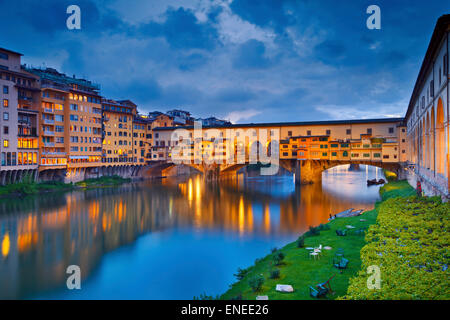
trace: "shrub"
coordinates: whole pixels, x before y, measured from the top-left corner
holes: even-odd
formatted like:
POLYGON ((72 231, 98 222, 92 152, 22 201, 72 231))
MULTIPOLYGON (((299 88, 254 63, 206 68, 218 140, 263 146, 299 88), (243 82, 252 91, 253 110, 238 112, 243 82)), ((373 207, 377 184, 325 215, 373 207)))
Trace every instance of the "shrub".
MULTIPOLYGON (((367 244, 361 249, 362 270, 350 282, 347 294, 343 299, 380 299, 384 300, 399 299, 450 299, 449 291, 450 283, 447 267, 449 263, 448 246, 450 221, 449 217, 450 203, 443 203, 438 199, 423 199, 412 196, 403 198, 392 198, 387 200, 380 205, 376 224, 372 225, 367 232, 366 237, 367 244), (371 290, 367 288, 368 275, 365 270, 372 265, 378 265, 382 276, 381 288, 377 290, 371 290)), ((400 192, 403 190, 399 189, 394 192, 400 192)))
POLYGON ((276 268, 277 269, 272 269, 270 272, 270 279, 278 279, 280 276, 280 270, 276 268))
POLYGON ((330 226, 327 224, 320 224, 318 228, 318 230, 322 231, 323 230, 330 230, 330 226))
POLYGON ((305 235, 310 236, 315 236, 320 234, 320 231, 318 227, 309 226, 309 231, 305 233, 305 235))
POLYGON ((275 265, 280 265, 284 259, 285 257, 284 253, 283 253, 280 251, 279 251, 275 253, 273 257, 273 261, 275 265))
POLYGON ((238 268, 237 273, 233 275, 239 280, 242 280, 247 274, 249 270, 248 268, 246 269, 244 269, 238 268))
POLYGON ((251 279, 250 277, 249 283, 248 281, 250 287, 251 287, 254 292, 260 291, 265 280, 263 276, 259 275, 255 276, 254 275, 251 279))
POLYGON ((297 246, 298 248, 302 248, 304 247, 304 243, 305 239, 304 236, 302 236, 298 238, 297 242, 297 246))
POLYGON ((279 248, 275 247, 271 249, 271 253, 275 253, 278 249, 279 248))

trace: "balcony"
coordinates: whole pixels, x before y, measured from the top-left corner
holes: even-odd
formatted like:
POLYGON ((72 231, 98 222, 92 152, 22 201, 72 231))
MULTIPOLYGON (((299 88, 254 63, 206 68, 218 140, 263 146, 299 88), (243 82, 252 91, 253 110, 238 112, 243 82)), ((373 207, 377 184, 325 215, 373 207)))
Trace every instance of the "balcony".
POLYGON ((19 95, 18 98, 20 100, 31 102, 33 102, 33 98, 32 97, 22 96, 19 95))
POLYGON ((44 132, 43 130, 43 135, 46 136, 54 136, 55 132, 54 134, 54 131, 50 131, 46 130, 44 132))
POLYGON ((53 109, 45 108, 44 107, 44 112, 47 113, 52 113, 55 111, 53 109))
POLYGON ((56 122, 54 120, 48 119, 44 119, 44 124, 52 125, 56 122))
POLYGON ((68 153, 64 152, 42 152, 42 155, 49 156, 64 156, 68 153))
POLYGON ((53 142, 44 142, 44 147, 55 147, 55 143, 53 142))

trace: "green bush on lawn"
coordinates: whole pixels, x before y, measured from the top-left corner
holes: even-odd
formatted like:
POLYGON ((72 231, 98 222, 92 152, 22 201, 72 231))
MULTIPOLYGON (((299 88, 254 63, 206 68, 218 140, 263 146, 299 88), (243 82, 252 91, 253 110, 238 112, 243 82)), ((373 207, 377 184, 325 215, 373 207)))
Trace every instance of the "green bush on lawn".
MULTIPOLYGON (((362 268, 358 275, 351 280, 345 299, 450 299, 450 280, 448 268, 450 261, 449 245, 450 241, 449 229, 450 203, 442 203, 438 197, 428 198, 407 197, 405 198, 390 198, 381 204, 376 224, 370 227, 366 236, 367 245, 361 249, 362 268), (369 289, 367 283, 369 275, 365 272, 368 266, 376 265, 380 267, 381 289, 369 289)), ((397 189, 388 187, 393 193, 398 193, 397 189)))

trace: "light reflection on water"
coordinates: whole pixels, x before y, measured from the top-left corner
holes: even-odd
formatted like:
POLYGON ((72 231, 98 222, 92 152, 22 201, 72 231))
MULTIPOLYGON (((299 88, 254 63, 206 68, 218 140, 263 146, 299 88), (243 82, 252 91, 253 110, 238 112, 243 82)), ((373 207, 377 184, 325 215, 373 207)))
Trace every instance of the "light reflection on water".
POLYGON ((371 209, 378 198, 378 186, 366 187, 366 179, 383 177, 381 170, 362 166, 360 171, 349 171, 347 165, 324 171, 322 184, 295 187, 292 176, 258 177, 242 177, 217 184, 205 184, 200 176, 130 184, 115 188, 107 188, 0 201, 0 239, 1 243, 0 268, 0 298, 159 299, 189 299, 202 293, 214 295, 224 292, 234 280, 233 275, 237 268, 251 265, 255 259, 268 253, 272 247, 280 246, 295 239, 310 226, 326 222, 329 215, 351 208, 360 209, 371 209), (67 266, 73 264, 80 265, 82 274, 82 291, 70 291, 65 288, 67 266))

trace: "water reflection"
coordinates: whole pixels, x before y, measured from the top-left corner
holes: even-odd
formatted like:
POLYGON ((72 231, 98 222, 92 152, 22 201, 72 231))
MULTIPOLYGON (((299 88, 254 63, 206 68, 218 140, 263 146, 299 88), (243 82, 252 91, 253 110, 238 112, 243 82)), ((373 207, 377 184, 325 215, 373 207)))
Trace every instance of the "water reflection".
POLYGON ((0 233, 1 249, 0 268, 0 298, 42 297, 47 298, 119 298, 188 299, 203 292, 220 293, 226 289, 237 266, 245 266, 274 246, 292 240, 311 225, 317 225, 326 221, 329 215, 352 207, 368 209, 378 197, 378 187, 366 188, 365 179, 383 175, 373 168, 350 173, 347 167, 338 167, 324 173, 322 184, 295 187, 292 176, 238 178, 214 184, 205 184, 200 176, 179 179, 169 179, 157 182, 144 182, 117 187, 0 201, 0 233), (81 293, 74 293, 64 289, 67 265, 79 264, 86 284, 81 293), (172 264, 183 264, 183 271, 176 267, 171 274, 172 264), (124 249, 109 257, 108 253, 120 247, 124 249), (168 285, 173 288, 171 292, 164 292, 163 287, 168 285), (198 281, 199 272, 204 278, 204 283, 198 281), (174 280, 183 273, 182 282, 174 280), (127 272, 119 271, 126 264, 127 272))

